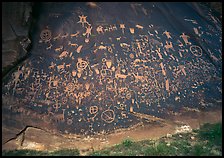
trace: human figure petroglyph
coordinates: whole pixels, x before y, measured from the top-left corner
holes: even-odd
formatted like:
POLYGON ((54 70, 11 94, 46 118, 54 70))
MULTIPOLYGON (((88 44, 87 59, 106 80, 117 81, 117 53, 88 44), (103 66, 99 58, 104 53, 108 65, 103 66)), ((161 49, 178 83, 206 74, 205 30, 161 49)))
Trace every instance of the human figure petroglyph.
POLYGON ((173 49, 171 50, 175 51, 173 47, 172 42, 167 43, 169 42, 167 40, 166 42, 166 46, 165 44, 166 51, 170 52, 169 51, 169 49, 173 49))
POLYGON ((79 16, 80 20, 76 23, 81 23, 82 25, 83 28, 85 23, 89 25, 89 24, 86 19, 88 17, 86 16, 83 15, 79 16))
POLYGON ((17 84, 21 81, 20 78, 20 76, 23 76, 23 72, 22 69, 21 71, 19 67, 16 73, 15 71, 13 74, 14 78, 12 83, 14 84, 13 93, 13 95, 16 89, 17 84))
POLYGON ((172 40, 171 33, 167 31, 166 31, 162 33, 165 34, 169 40, 171 38, 172 40))
POLYGON ((191 44, 188 40, 188 38, 191 38, 187 35, 184 34, 186 33, 181 33, 183 34, 179 36, 182 37, 182 38, 184 41, 186 45, 191 44))
POLYGON ((91 24, 90 26, 89 24, 87 28, 86 26, 86 32, 82 35, 87 36, 88 39, 91 34, 92 28, 91 24))
POLYGON ((120 28, 122 29, 122 33, 124 34, 125 24, 120 24, 120 28))

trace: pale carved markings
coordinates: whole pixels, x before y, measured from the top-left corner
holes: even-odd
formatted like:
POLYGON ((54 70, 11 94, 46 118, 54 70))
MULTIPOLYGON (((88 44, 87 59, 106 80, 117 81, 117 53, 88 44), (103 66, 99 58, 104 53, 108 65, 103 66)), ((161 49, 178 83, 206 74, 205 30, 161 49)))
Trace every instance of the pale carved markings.
POLYGON ((40 35, 41 40, 44 40, 42 41, 47 42, 51 40, 52 36, 52 34, 50 30, 48 29, 46 29, 42 31, 40 35))
MULTIPOLYGON (((170 95, 177 93, 183 89, 185 85, 189 84, 180 80, 180 76, 185 76, 185 82, 190 82, 192 79, 197 80, 191 75, 197 72, 195 68, 201 66, 192 64, 179 64, 183 57, 190 56, 190 52, 196 57, 202 57, 202 50, 199 46, 193 45, 189 41, 190 37, 182 32, 181 39, 177 39, 175 44, 174 37, 170 32, 166 31, 155 30, 150 32, 148 30, 148 35, 139 35, 138 38, 130 43, 123 41, 127 32, 125 32, 125 24, 120 24, 121 37, 114 37, 117 41, 122 49, 122 53, 128 57, 126 61, 121 60, 115 55, 114 59, 111 55, 117 51, 113 44, 95 43, 93 54, 100 50, 105 52, 106 56, 101 62, 91 65, 88 59, 84 58, 77 58, 77 62, 71 63, 60 62, 60 60, 54 60, 49 64, 50 76, 41 79, 44 75, 35 74, 34 79, 36 76, 35 83, 30 84, 30 92, 26 92, 34 99, 40 91, 35 89, 40 86, 45 93, 43 97, 47 100, 54 100, 53 105, 49 105, 52 109, 48 111, 48 115, 52 115, 56 122, 66 123, 68 125, 76 124, 75 120, 72 116, 73 113, 79 116, 79 121, 97 122, 100 118, 105 123, 117 123, 119 119, 117 119, 119 113, 122 119, 127 119, 129 114, 134 114, 138 116, 142 115, 136 112, 142 105, 146 106, 157 103, 161 100, 165 101, 170 95), (91 103, 85 100, 95 95, 96 104, 87 108, 90 116, 83 115, 83 109, 85 104, 91 103), (159 41, 159 35, 166 37, 165 44, 159 41), (41 80, 47 82, 47 90, 44 90, 41 80), (178 48, 179 56, 172 54, 178 48), (59 71, 59 75, 53 75, 53 71, 59 71), (65 119, 65 107, 69 117, 65 119), (106 90, 98 86, 99 85, 106 85, 106 90), (179 66, 170 67, 177 62, 179 66), (189 54, 186 45, 190 45, 189 54), (125 104, 130 99, 131 105, 125 104), (65 70, 71 68, 71 73, 65 70), (172 75, 167 78, 170 72, 172 75), (168 95, 163 94, 166 91, 168 95), (110 95, 106 94, 110 91, 110 95), (121 101, 116 101, 121 98, 121 101), (177 43, 177 47, 174 47, 177 43)), ((17 86, 23 76, 25 80, 29 77, 31 72, 27 69, 28 73, 24 74, 22 68, 15 73, 13 82, 16 90, 15 94, 20 94, 24 93, 24 89, 17 86)), ((85 42, 88 43, 91 35, 96 30, 87 21, 87 16, 82 15, 79 22, 85 30, 83 34, 86 38, 85 42)), ((73 57, 73 52, 69 53, 62 44, 55 48, 59 59, 69 58, 73 57)), ((103 35, 107 32, 117 31, 116 25, 101 26, 100 25, 95 27, 98 35, 103 35)), ((71 38, 79 38, 80 31, 74 31, 74 34, 62 33, 56 36, 53 40, 71 38)), ((68 40, 68 46, 75 49, 73 51, 79 54, 84 46, 84 44, 79 45, 68 40)), ((51 31, 42 30, 41 37, 43 41, 47 41, 51 40, 51 31)), ((131 34, 136 35, 135 29, 132 25, 129 30, 131 34)), ((140 30, 146 29, 141 25, 136 23, 135 27, 140 30)), ((183 97, 180 95, 174 98, 175 101, 180 101, 183 97)), ((209 69, 208 63, 203 69, 209 69)), ((205 76, 209 81, 209 72, 205 76)), ((143 9, 144 14, 147 14, 147 11, 143 9)), ((152 23, 148 28, 153 28, 152 23)), ((47 49, 51 49, 52 45, 50 45, 47 49)), ((194 28, 196 35, 197 30, 194 28)), ((114 40, 110 38, 111 42, 114 40)))
POLYGON ((186 36, 185 33, 183 33, 179 36, 182 38, 186 45, 189 45, 187 44, 191 45, 191 43, 187 40, 190 38, 187 34, 186 36))
POLYGON ((89 24, 86 19, 88 17, 86 16, 83 15, 79 16, 80 20, 76 23, 81 23, 82 25, 83 28, 84 26, 84 24, 88 24, 89 26, 89 24))

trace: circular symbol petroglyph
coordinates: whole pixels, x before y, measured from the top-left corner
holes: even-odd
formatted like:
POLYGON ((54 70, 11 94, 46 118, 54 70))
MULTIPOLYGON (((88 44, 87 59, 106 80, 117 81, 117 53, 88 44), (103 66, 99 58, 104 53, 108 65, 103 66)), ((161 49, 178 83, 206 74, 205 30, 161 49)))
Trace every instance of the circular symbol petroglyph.
POLYGON ((126 99, 129 99, 127 100, 131 99, 131 94, 132 93, 128 92, 126 94, 126 99))
POLYGON ((40 35, 40 36, 43 41, 47 41, 51 39, 51 35, 52 35, 51 31, 47 29, 46 29, 42 31, 40 35))
POLYGON ((70 125, 74 122, 73 121, 72 119, 67 119, 67 124, 70 125))
POLYGON ((82 70, 86 68, 88 64, 87 62, 81 59, 78 59, 77 66, 77 68, 82 70))
POLYGON ((114 111, 109 109, 110 110, 107 110, 103 112, 102 111, 101 118, 102 120, 108 123, 110 123, 114 121, 115 117, 114 111))
POLYGON ((202 56, 202 50, 199 46, 193 45, 190 47, 190 52, 191 50, 192 54, 198 57, 202 56))
POLYGON ((75 85, 72 83, 68 83, 66 87, 66 89, 70 92, 74 91, 75 89, 75 85))
POLYGON ((133 53, 132 53, 128 56, 132 59, 134 59, 134 57, 135 57, 133 53))
POLYGON ((91 106, 89 109, 90 114, 96 114, 98 111, 98 107, 96 106, 91 106))
POLYGON ((53 108, 56 110, 54 111, 58 111, 58 110, 61 106, 61 104, 59 103, 57 103, 53 105, 53 108))

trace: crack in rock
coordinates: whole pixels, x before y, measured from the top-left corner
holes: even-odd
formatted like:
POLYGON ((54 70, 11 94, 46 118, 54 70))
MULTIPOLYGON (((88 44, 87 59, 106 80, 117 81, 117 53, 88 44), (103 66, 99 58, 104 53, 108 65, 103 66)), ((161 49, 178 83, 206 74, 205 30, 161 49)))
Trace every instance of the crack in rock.
POLYGON ((2 144, 4 145, 13 140, 15 140, 19 138, 21 136, 20 146, 23 146, 23 144, 25 140, 25 132, 26 132, 28 128, 33 128, 41 130, 47 132, 47 131, 38 127, 30 126, 32 125, 27 125, 26 127, 21 130, 17 135, 16 133, 16 136, 11 138, 2 144))

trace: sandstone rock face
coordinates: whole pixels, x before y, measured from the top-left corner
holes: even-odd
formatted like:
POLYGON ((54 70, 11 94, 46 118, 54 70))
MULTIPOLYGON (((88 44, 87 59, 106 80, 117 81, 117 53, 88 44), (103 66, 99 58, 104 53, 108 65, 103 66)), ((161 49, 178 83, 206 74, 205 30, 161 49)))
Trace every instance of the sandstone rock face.
MULTIPOLYGON (((208 8, 200 4, 183 3, 50 3, 42 3, 39 8, 40 16, 32 34, 33 44, 30 57, 20 64, 15 71, 8 74, 2 84, 3 112, 2 120, 3 128, 3 144, 8 145, 11 139, 15 143, 18 135, 29 129, 35 128, 42 131, 45 138, 50 133, 66 137, 73 135, 79 137, 103 135, 122 129, 132 129, 140 125, 168 124, 173 121, 171 117, 178 117, 187 112, 199 113, 206 110, 214 110, 221 107, 222 99, 222 81, 221 22, 212 14, 208 8)), ((22 147, 44 149, 43 142, 28 142, 18 141, 22 147)), ((22 44, 25 48, 30 39, 24 39, 22 44)), ((32 134, 25 134, 25 138, 32 140, 32 134)), ((21 36, 23 32, 18 31, 21 36)))
MULTIPOLYGON (((23 42, 24 39, 29 38, 28 35, 30 28, 32 20, 31 14, 32 12, 32 3, 28 2, 3 2, 2 11, 2 70, 8 66, 8 67, 12 67, 15 62, 19 60, 25 56, 27 51, 26 52, 27 47, 24 47, 23 42)), ((31 44, 31 40, 30 42, 27 42, 27 44, 31 44)))

